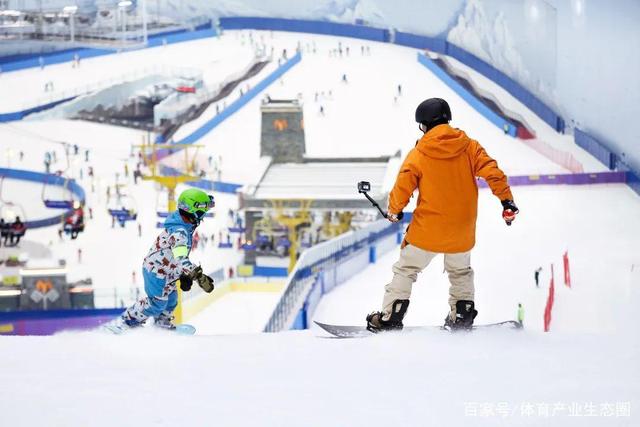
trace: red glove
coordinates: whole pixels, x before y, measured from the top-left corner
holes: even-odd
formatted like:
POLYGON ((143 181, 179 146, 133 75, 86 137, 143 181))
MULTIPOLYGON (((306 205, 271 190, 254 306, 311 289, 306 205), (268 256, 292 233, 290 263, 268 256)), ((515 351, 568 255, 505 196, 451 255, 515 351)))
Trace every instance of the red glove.
POLYGON ((500 202, 502 203, 503 209, 502 216, 507 225, 510 226, 513 221, 515 220, 516 216, 519 212, 519 210, 515 204, 512 200, 507 199, 500 202))

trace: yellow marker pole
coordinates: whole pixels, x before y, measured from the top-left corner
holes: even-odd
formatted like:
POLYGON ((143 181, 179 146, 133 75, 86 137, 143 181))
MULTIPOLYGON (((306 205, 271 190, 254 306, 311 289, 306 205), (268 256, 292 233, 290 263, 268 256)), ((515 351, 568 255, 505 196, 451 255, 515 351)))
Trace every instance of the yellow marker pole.
POLYGON ((183 323, 183 316, 182 297, 183 299, 182 291, 180 288, 180 281, 179 279, 176 283, 177 289, 176 288, 177 296, 177 304, 176 308, 173 313, 174 317, 174 323, 178 325, 183 323))
MULTIPOLYGON (((182 291, 180 287, 180 280, 178 280, 176 284, 177 288, 176 290, 177 294, 177 305, 174 311, 174 320, 175 324, 183 324, 183 311, 182 302, 183 298, 182 291)), ((175 198, 175 191, 177 180, 174 180, 173 185, 167 185, 168 199, 168 212, 173 212, 176 210, 177 206, 175 198)))

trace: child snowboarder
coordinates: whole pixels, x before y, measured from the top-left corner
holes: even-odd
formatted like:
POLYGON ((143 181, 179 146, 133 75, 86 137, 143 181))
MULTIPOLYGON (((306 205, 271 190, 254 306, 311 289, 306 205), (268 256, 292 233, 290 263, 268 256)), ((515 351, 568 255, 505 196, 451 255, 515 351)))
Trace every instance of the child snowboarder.
POLYGON ((392 222, 398 222, 398 215, 408 203, 415 189, 419 190, 418 202, 403 242, 399 260, 393 266, 393 280, 386 285, 381 311, 371 313, 366 317, 367 329, 373 332, 403 328, 402 321, 407 310, 412 286, 420 272, 440 253, 444 254, 444 264, 451 284, 449 301, 450 311, 445 320, 445 327, 453 329, 470 329, 477 314, 474 305, 474 272, 470 265, 470 252, 475 244, 475 230, 477 213, 478 191, 476 177, 484 178, 495 196, 499 198, 503 207, 503 218, 509 226, 518 212, 505 175, 477 141, 470 139, 464 132, 449 125, 451 118, 450 107, 444 99, 432 98, 421 103, 416 110, 415 119, 424 134, 409 153, 402 166, 390 195, 387 219, 392 222))
POLYGON ((202 268, 193 264, 188 257, 192 244, 192 237, 196 228, 202 220, 209 209, 215 206, 213 197, 198 189, 189 189, 182 192, 178 199, 178 209, 167 217, 164 223, 164 230, 159 234, 143 262, 143 272, 144 286, 147 297, 141 299, 125 311, 119 319, 118 326, 121 330, 141 326, 150 317, 154 317, 154 326, 169 329, 175 329, 173 312, 177 305, 177 283, 179 279, 181 291, 189 291, 194 280, 207 293, 213 292, 214 286, 213 279, 203 273, 202 268))

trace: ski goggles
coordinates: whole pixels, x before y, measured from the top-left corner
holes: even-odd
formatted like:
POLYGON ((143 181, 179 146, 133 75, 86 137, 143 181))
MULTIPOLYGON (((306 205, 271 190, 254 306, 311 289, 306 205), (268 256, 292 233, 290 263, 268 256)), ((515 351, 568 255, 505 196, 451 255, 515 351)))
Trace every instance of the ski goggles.
POLYGON ((215 201, 213 196, 209 194, 209 201, 207 202, 195 202, 193 206, 195 207, 193 208, 200 210, 200 209, 207 210, 212 208, 215 207, 215 201))

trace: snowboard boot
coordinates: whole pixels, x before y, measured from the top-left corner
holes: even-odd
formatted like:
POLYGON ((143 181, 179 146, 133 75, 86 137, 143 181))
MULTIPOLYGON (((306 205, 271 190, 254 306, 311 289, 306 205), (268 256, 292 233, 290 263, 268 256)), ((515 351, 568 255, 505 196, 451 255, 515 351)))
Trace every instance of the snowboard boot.
POLYGON ((146 319, 142 319, 140 316, 136 316, 135 310, 133 313, 131 309, 128 309, 121 315, 120 320, 124 327, 129 328, 135 328, 144 325, 146 319))
POLYGON ((103 325, 106 329, 116 334, 121 334, 131 329, 137 328, 143 326, 145 322, 146 318, 136 318, 135 314, 130 307, 119 317, 103 325))
POLYGON ((373 312, 366 317, 367 325, 367 330, 374 333, 392 330, 400 330, 404 327, 402 321, 408 308, 410 300, 395 300, 392 304, 392 309, 388 319, 386 321, 382 318, 387 314, 383 312, 373 312))
POLYGON ((450 330, 462 330, 460 329, 468 330, 472 329, 474 320, 478 313, 475 309, 473 301, 463 300, 456 301, 456 314, 455 319, 452 319, 450 314, 446 316, 444 327, 450 330))
POLYGON ((176 326, 173 321, 175 317, 170 313, 164 310, 161 314, 154 318, 155 322, 154 321, 154 326, 165 329, 176 329, 176 326))

